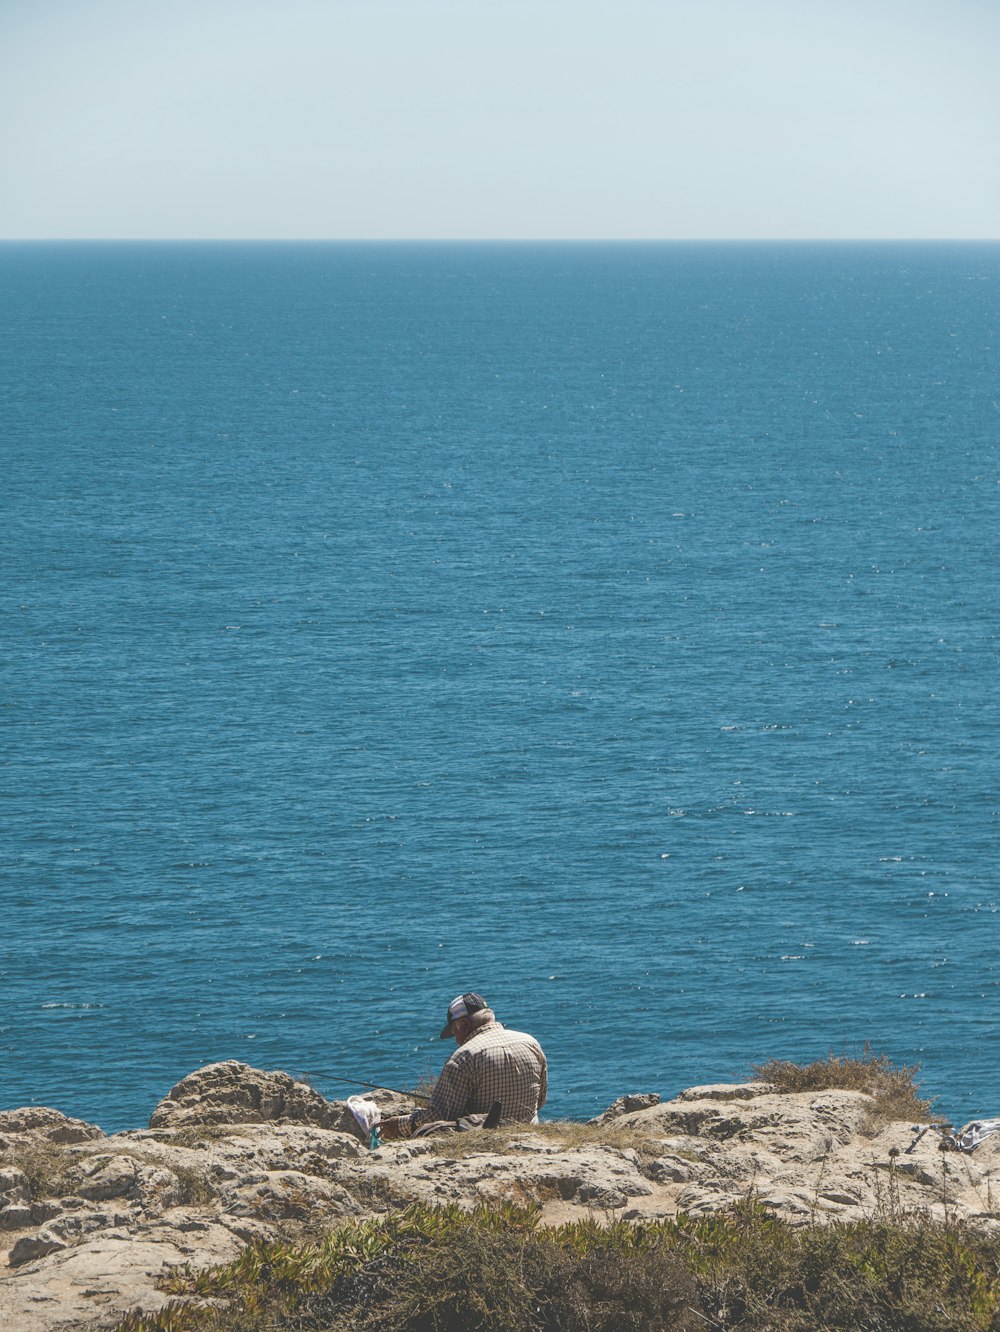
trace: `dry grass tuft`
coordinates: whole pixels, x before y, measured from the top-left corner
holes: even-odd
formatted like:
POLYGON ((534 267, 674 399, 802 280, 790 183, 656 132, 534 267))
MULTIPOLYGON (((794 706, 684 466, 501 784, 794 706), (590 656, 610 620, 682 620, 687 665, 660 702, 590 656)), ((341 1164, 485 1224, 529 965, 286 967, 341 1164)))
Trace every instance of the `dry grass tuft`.
POLYGON ((27 1178, 33 1199, 56 1198, 73 1192, 73 1187, 78 1177, 78 1158, 64 1145, 51 1143, 43 1139, 29 1141, 11 1150, 0 1154, 0 1167, 9 1166, 21 1170, 27 1178))
POLYGON ((825 1058, 806 1065, 775 1059, 752 1067, 760 1080, 770 1083, 780 1093, 796 1093, 832 1089, 860 1091, 872 1097, 873 1102, 869 1115, 869 1129, 873 1132, 889 1122, 909 1121, 914 1123, 945 1122, 932 1111, 932 1100, 921 1097, 917 1078, 919 1065, 895 1067, 885 1055, 877 1055, 867 1046, 861 1058, 830 1054, 825 1058))

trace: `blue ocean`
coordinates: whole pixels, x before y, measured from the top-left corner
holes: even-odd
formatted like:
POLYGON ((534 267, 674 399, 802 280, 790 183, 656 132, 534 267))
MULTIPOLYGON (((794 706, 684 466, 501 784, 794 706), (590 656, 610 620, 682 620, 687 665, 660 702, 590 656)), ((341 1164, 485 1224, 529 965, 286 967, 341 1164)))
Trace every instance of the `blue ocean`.
POLYGON ((549 1116, 592 1116, 620 1094, 747 1078, 758 1062, 873 1051, 921 1068, 922 1090, 956 1121, 1000 1113, 1000 831, 998 661, 1000 654, 1000 244, 265 244, 27 243, 0 245, 3 543, 0 1105, 47 1104, 114 1129, 144 1125, 159 1097, 196 1066, 230 1057, 302 1076, 331 1098, 355 1091, 344 1078, 410 1087, 449 1053, 437 1035, 454 994, 481 990, 506 1024, 535 1033, 550 1058, 549 1116))

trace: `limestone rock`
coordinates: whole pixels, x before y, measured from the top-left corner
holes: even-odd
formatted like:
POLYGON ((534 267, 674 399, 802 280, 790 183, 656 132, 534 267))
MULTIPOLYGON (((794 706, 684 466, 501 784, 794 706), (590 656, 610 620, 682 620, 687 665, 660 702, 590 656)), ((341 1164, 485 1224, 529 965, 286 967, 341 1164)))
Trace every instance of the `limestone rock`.
POLYGON ((69 1117, 56 1110, 44 1107, 23 1107, 15 1110, 0 1111, 0 1151, 10 1151, 16 1147, 18 1139, 32 1138, 55 1144, 66 1144, 83 1142, 105 1137, 103 1131, 97 1126, 82 1120, 69 1117))
POLYGON ((90 1200, 129 1199, 141 1202, 146 1210, 159 1210, 181 1202, 181 1193, 178 1177, 171 1171, 154 1165, 144 1164, 128 1154, 94 1155, 82 1169, 82 1181, 78 1187, 78 1196, 90 1200))
POLYGON ((36 1226, 59 1215, 63 1209, 60 1204, 49 1201, 37 1201, 29 1203, 15 1203, 0 1209, 0 1231, 16 1231, 36 1226))
MULTIPOLYGON (((157 1288, 157 1281, 165 1270, 187 1264, 212 1265, 233 1261, 243 1246, 240 1240, 222 1224, 210 1223, 192 1233, 180 1226, 164 1223, 135 1234, 112 1229, 98 1232, 75 1246, 52 1247, 21 1263, 14 1274, 0 1279, 0 1327, 16 1332, 43 1332, 90 1327, 97 1319, 113 1321, 132 1308, 157 1311, 172 1299, 157 1288)), ((36 1248, 45 1249, 44 1240, 36 1248)))
POLYGON ((282 1072, 266 1072, 233 1060, 206 1066, 189 1075, 174 1087, 155 1109, 150 1120, 150 1128, 280 1121, 307 1124, 354 1133, 357 1124, 346 1103, 330 1103, 316 1091, 282 1072))
POLYGON ((235 1182, 273 1170, 295 1168, 309 1175, 330 1175, 335 1161, 367 1158, 368 1151, 352 1134, 292 1124, 267 1124, 228 1125, 225 1130, 215 1128, 211 1137, 196 1141, 189 1147, 174 1146, 172 1131, 143 1135, 147 1142, 135 1146, 146 1154, 152 1149, 151 1139, 160 1155, 159 1165, 169 1167, 172 1160, 190 1178, 194 1176, 216 1191, 235 1182))
POLYGON ((157 1276, 178 1263, 201 1267, 232 1260, 246 1243, 293 1239, 350 1218, 382 1213, 414 1201, 471 1207, 488 1200, 536 1201, 545 1225, 583 1217, 639 1219, 719 1213, 752 1197, 792 1225, 859 1219, 889 1206, 895 1216, 910 1211, 1000 1229, 1000 1135, 983 1142, 972 1155, 943 1150, 939 1133, 917 1137, 909 1122, 870 1127, 871 1099, 853 1090, 781 1094, 763 1082, 691 1088, 665 1103, 652 1093, 623 1096, 587 1126, 529 1125, 520 1130, 393 1142, 369 1153, 345 1104, 331 1102, 287 1076, 228 1061, 192 1073, 156 1108, 152 1127, 105 1137, 99 1129, 42 1108, 0 1114, 4 1138, 0 1185, 0 1328, 32 1332, 110 1324, 130 1307, 154 1311, 169 1299, 157 1287, 157 1276))
POLYGON ((615 1102, 599 1115, 588 1121, 592 1125, 601 1125, 617 1119, 624 1115, 659 1104, 662 1098, 656 1093, 633 1093, 618 1098, 615 1102))
POLYGON ((31 1226, 33 1221, 33 1215, 31 1206, 23 1203, 14 1203, 0 1208, 0 1229, 5 1231, 25 1229, 31 1226))
POLYGON ((713 1084, 692 1087, 681 1092, 677 1097, 676 1101, 706 1101, 710 1100, 723 1101, 747 1100, 774 1092, 774 1088, 769 1084, 761 1082, 738 1084, 713 1084))
POLYGON ((4 1207, 17 1203, 25 1203, 30 1200, 31 1192, 28 1178, 23 1171, 14 1167, 0 1170, 0 1206, 4 1207))
POLYGON ((10 1267, 17 1267, 45 1256, 53 1252, 66 1247, 65 1243, 48 1232, 41 1231, 36 1235, 22 1237, 16 1242, 11 1251, 8 1259, 10 1267))
POLYGON ((686 1182, 691 1178, 692 1168, 690 1164, 678 1156, 666 1155, 655 1160, 649 1167, 650 1178, 659 1183, 678 1182, 686 1182))
POLYGON ((342 1216, 359 1216, 362 1210, 356 1201, 343 1189, 318 1178, 292 1170, 270 1171, 257 1179, 250 1178, 223 1195, 222 1204, 227 1216, 252 1217, 265 1222, 295 1220, 314 1224, 327 1224, 342 1216))
POLYGON ((444 1141, 424 1153, 413 1152, 414 1143, 400 1150, 393 1145, 371 1155, 365 1163, 342 1169, 340 1177, 349 1191, 364 1197, 374 1193, 400 1202, 451 1203, 471 1207, 484 1201, 558 1201, 589 1210, 606 1211, 623 1207, 629 1199, 651 1195, 652 1187, 641 1171, 637 1152, 601 1146, 561 1149, 549 1141, 540 1150, 537 1143, 527 1142, 527 1150, 498 1155, 490 1150, 489 1134, 484 1132, 482 1151, 451 1159, 444 1141))
POLYGON ((857 1091, 831 1091, 791 1094, 761 1092, 745 1098, 725 1099, 717 1095, 695 1096, 692 1089, 675 1100, 619 1118, 618 1123, 649 1132, 678 1133, 697 1138, 754 1143, 757 1147, 775 1151, 785 1159, 815 1160, 830 1150, 834 1142, 845 1143, 861 1130, 871 1110, 871 1097, 857 1091))

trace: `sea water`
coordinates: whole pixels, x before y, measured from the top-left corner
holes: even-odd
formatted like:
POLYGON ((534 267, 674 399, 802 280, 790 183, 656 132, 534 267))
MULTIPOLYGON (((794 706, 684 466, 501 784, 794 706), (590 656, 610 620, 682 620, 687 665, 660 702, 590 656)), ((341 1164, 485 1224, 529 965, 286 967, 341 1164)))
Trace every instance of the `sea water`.
POLYGON ((534 1032, 550 1056, 550 1115, 590 1116, 622 1093, 746 1078, 757 1061, 873 1051, 922 1068, 923 1086, 955 1120, 1000 1113, 997 1024, 1000 990, 997 557, 1000 528, 1000 245, 110 244, 0 246, 3 424, 3 883, 0 1105, 48 1104, 114 1128, 141 1125, 174 1082, 201 1064, 230 1057, 308 1077, 327 1096, 347 1095, 346 1077, 408 1087, 447 1056, 436 1036, 456 992, 481 990, 507 1024, 534 1032))

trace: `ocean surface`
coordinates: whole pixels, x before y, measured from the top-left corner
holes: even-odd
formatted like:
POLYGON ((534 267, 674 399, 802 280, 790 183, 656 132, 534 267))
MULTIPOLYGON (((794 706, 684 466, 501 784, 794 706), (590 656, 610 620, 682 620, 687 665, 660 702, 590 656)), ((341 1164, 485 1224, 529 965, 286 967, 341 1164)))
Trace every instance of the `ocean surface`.
POLYGON ((550 1116, 591 1116, 620 1094, 748 1077, 754 1062, 874 1051, 922 1068, 922 1086, 955 1121, 1000 1113, 1000 702, 1000 244, 51 244, 0 245, 3 551, 0 1107, 45 1103, 113 1129, 144 1124, 160 1096, 196 1066, 230 1057, 304 1076, 329 1097, 350 1094, 343 1077, 410 1087, 449 1053, 436 1036, 455 993, 481 990, 507 1024, 534 1032, 550 1056, 550 1116))

